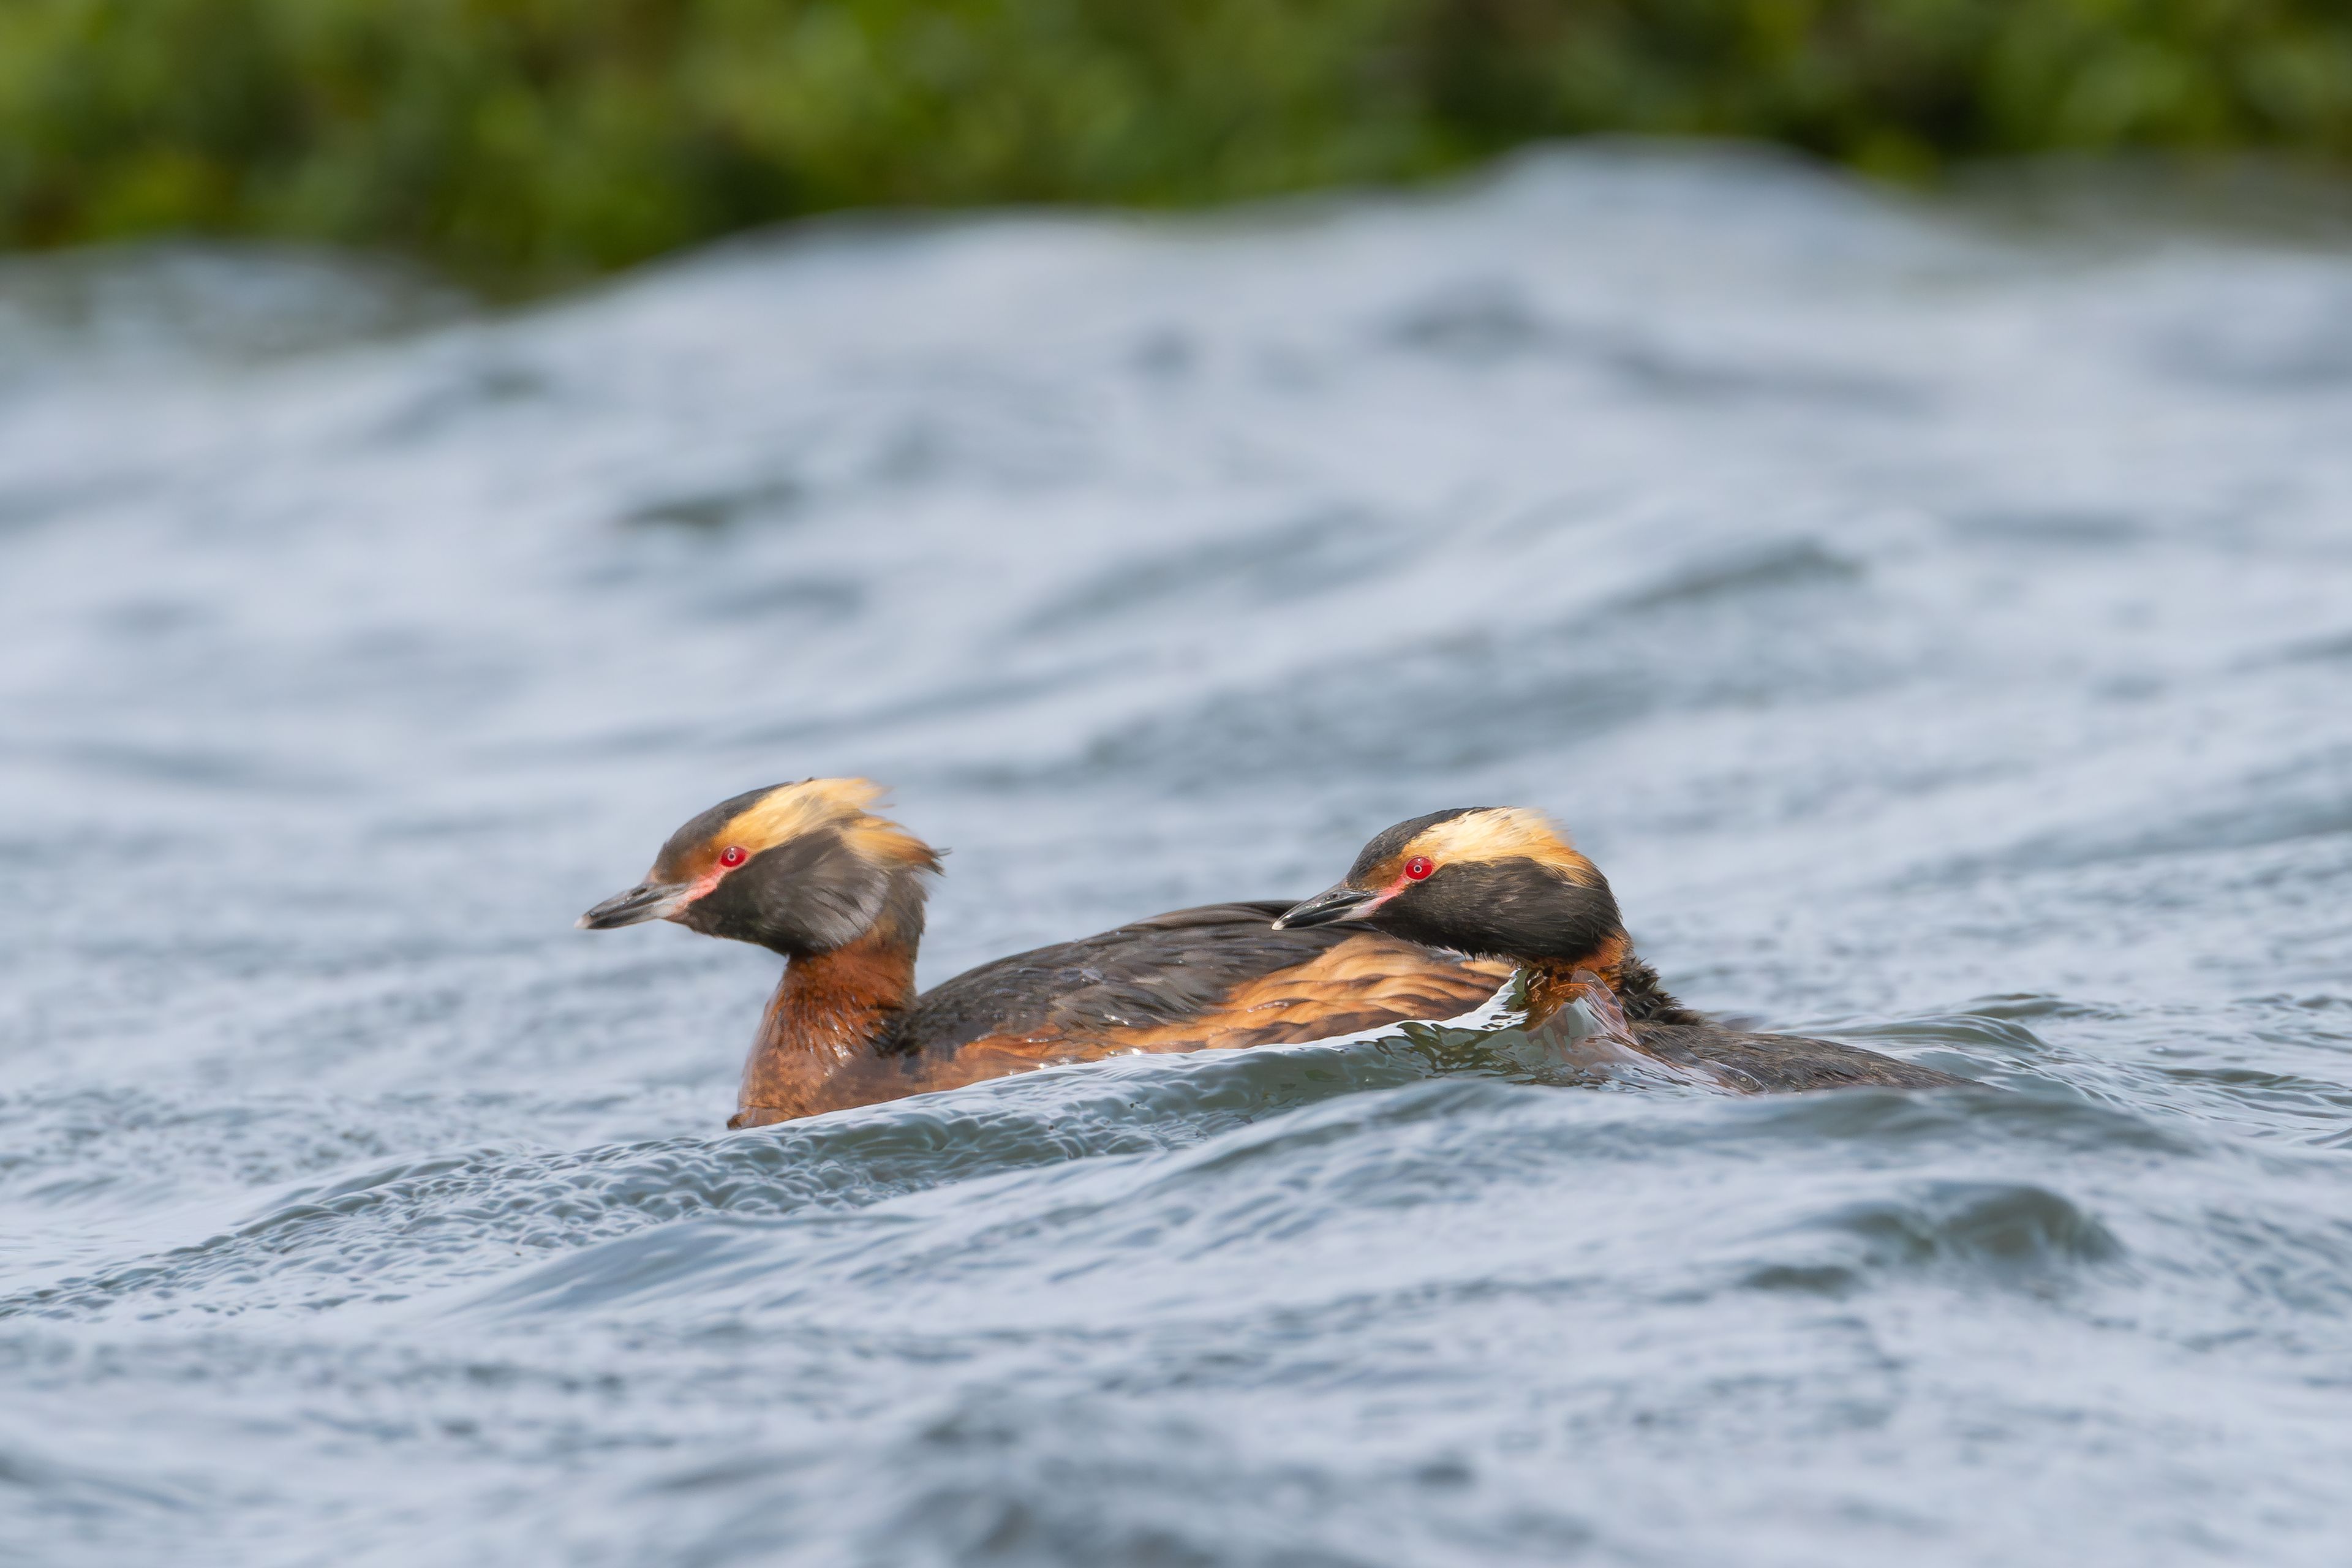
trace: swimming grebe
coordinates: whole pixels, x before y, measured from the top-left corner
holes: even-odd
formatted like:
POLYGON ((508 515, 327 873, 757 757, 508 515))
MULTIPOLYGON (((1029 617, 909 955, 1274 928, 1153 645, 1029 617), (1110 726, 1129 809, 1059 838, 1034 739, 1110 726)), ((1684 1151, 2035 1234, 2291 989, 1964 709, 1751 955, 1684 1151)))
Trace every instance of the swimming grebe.
POLYGON ((746 1066, 734 1127, 754 1126, 956 1086, 1039 1067, 1138 1051, 1173 1052, 1318 1040, 1390 1023, 1454 1017, 1487 1000, 1511 974, 1510 964, 1437 951, 1372 931, 1276 930, 1282 900, 1187 909, 983 964, 918 995, 913 982, 929 876, 940 869, 935 851, 896 824, 866 811, 883 792, 864 779, 815 779, 747 792, 695 816, 668 839, 643 883, 589 910, 577 923, 601 930, 665 918, 703 933, 765 945, 788 961, 746 1066))
POLYGON ((1607 880, 1539 812, 1480 806, 1437 812, 1395 825, 1367 843, 1344 881, 1288 910, 1275 923, 1278 930, 1370 929, 1421 944, 1512 961, 1521 968, 1528 1025, 1535 1027, 1600 986, 1599 1014, 1624 1032, 1634 1049, 1685 1075, 1743 1092, 1793 1091, 1859 1085, 1917 1088, 1961 1086, 1969 1080, 1853 1047, 1800 1037, 1752 1034, 1727 1029, 1685 1007, 1662 987, 1655 971, 1634 953, 1607 880))

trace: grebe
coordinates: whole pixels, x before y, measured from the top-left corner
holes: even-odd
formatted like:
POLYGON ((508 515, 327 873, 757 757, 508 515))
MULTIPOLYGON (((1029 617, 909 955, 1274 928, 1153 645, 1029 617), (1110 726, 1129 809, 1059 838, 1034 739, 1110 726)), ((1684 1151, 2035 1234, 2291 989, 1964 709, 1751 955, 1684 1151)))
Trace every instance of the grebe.
POLYGON ((1963 1086, 1969 1080, 1850 1046, 1811 1038, 1732 1031, 1684 1006, 1663 988, 1654 970, 1634 953, 1606 879, 1540 813, 1520 808, 1475 807, 1441 811, 1397 824, 1367 843, 1344 881, 1285 912, 1275 923, 1279 931, 1369 929, 1419 944, 1510 961, 1519 966, 1528 1025, 1535 1028, 1579 999, 1596 1003, 1594 1013, 1636 1051, 1682 1076, 1742 1092, 1795 1091, 1861 1085, 1925 1088, 1963 1086))
POLYGON ((1276 929, 1286 901, 1238 902, 1183 910, 983 964, 918 995, 913 982, 929 876, 940 870, 936 851, 896 824, 866 810, 884 792, 863 779, 813 779, 740 794, 689 820, 667 841, 643 883, 587 910, 579 926, 602 930, 665 918, 707 934, 756 943, 782 954, 787 963, 747 1062, 732 1127, 757 1126, 969 1083, 1035 1068, 1139 1051, 1176 1052, 1318 1040, 1387 1024, 1454 1017, 1488 1000, 1511 975, 1510 964, 1438 951, 1377 931, 1276 929))

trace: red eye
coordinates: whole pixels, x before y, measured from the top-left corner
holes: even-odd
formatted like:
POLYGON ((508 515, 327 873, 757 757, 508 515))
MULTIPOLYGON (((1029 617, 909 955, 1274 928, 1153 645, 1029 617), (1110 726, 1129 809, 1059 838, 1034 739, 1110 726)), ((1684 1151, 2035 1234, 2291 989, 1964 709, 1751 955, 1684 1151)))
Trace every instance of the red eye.
POLYGON ((741 865, 746 858, 746 853, 740 847, 731 846, 724 850, 719 858, 720 865, 730 868, 741 865))
POLYGON ((1435 868, 1431 860, 1423 857, 1413 857, 1404 866, 1404 876, 1410 880, 1420 881, 1430 876, 1435 868))

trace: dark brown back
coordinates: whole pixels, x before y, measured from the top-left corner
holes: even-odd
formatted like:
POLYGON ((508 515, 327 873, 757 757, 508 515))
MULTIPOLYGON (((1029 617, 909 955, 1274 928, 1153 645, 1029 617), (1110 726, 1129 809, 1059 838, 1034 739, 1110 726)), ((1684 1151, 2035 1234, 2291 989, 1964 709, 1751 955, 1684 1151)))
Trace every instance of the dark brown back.
MULTIPOLYGON (((982 1038, 1072 1038, 1156 1030, 1212 1019, 1225 1009, 1236 992, 1267 977, 1312 963, 1353 939, 1360 946, 1370 934, 1353 925, 1275 931, 1270 922, 1290 906, 1286 900, 1209 905, 1159 915, 1087 938, 1018 953, 978 966, 924 993, 893 1026, 886 1050, 946 1054, 982 1038)), ((1396 952, 1396 963, 1430 972, 1444 999, 1494 988, 1502 967, 1375 938, 1396 952)))

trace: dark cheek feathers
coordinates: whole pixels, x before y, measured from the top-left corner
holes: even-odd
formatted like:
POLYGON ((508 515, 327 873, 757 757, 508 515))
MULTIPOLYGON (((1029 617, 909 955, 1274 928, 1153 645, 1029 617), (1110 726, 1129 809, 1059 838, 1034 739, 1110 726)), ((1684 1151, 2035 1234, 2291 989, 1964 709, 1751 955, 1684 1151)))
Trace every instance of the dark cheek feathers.
POLYGON ((1428 945, 1452 948, 1476 955, 1528 961, 1576 959, 1593 954, 1622 932, 1622 919, 1605 880, 1590 887, 1572 882, 1532 860, 1514 859, 1482 864, 1443 867, 1424 883, 1405 889, 1369 922, 1392 934, 1428 945))
POLYGON ((853 942, 874 923, 889 892, 890 874, 856 855, 837 832, 826 828, 765 850, 723 879, 716 889, 690 907, 686 924, 707 934, 757 943, 790 956, 831 951, 853 942))

